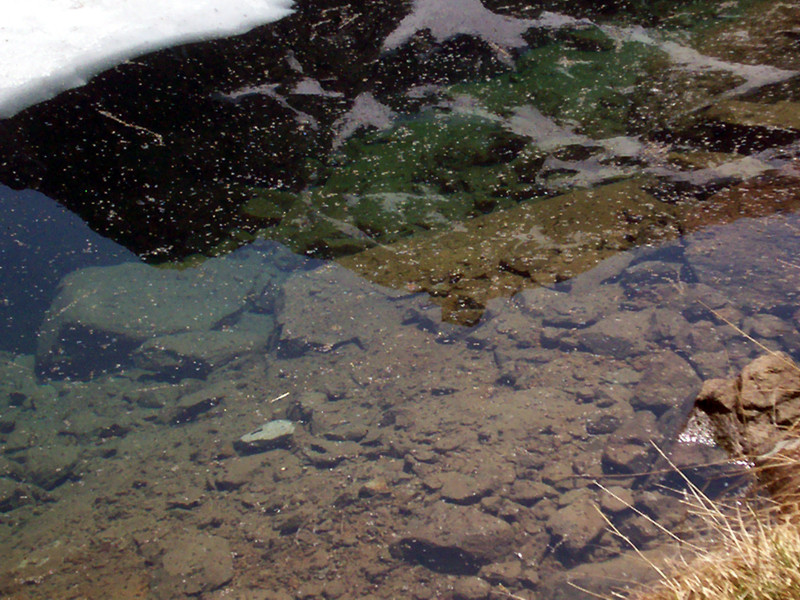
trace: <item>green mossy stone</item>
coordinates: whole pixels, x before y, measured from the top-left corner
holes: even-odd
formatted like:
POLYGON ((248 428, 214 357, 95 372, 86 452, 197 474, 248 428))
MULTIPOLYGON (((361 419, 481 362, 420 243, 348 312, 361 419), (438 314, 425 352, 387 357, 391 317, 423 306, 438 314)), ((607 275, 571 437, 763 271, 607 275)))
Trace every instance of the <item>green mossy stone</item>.
POLYGON ((280 221, 283 217, 288 209, 297 201, 299 195, 279 190, 267 189, 257 189, 254 196, 242 207, 242 212, 247 215, 256 218, 271 221, 280 221))

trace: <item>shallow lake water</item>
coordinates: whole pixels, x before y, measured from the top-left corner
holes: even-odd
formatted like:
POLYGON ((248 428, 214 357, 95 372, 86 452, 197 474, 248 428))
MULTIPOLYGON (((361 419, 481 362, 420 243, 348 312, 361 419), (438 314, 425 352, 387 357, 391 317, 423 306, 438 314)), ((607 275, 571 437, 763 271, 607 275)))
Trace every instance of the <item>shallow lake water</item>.
MULTIPOLYGON (((747 472, 686 420, 704 380, 731 376, 768 347, 800 360, 800 240, 797 100, 799 52, 759 21, 758 3, 686 4, 678 16, 585 10, 556 15, 522 5, 494 6, 459 1, 460 20, 447 21, 429 1, 376 14, 356 5, 322 10, 315 4, 251 37, 161 53, 118 69, 2 124, 2 171, 1 186, 0 299, 0 596, 11 598, 326 598, 581 599, 635 586, 655 575, 630 544, 656 563, 681 550, 673 538, 691 537, 699 529, 683 500, 684 475, 712 497, 734 501, 749 493, 747 472), (261 38, 273 41, 268 69, 252 48, 261 38), (225 55, 250 57, 220 76, 217 60, 225 55), (360 58, 348 66, 330 51, 339 43, 360 58), (297 41, 310 22, 323 33, 297 41), (350 38, 349 16, 363 29, 350 38), (755 59, 741 55, 744 36, 755 59), (136 91, 111 94, 121 82, 136 91)), ((788 27, 799 17, 793 4, 771 3, 772 18, 788 27)))

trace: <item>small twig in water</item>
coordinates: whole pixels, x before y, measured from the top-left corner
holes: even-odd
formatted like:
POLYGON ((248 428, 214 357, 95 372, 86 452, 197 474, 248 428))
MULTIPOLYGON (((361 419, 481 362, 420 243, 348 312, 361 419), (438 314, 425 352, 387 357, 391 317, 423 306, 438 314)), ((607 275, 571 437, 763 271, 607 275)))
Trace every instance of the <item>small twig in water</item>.
MULTIPOLYGON (((596 593, 581 586, 571 581, 567 581, 568 585, 586 594, 601 600, 611 600, 610 598, 596 593)), ((612 591, 612 596, 616 598, 625 598, 621 594, 612 591)))
POLYGON ((287 392, 271 400, 270 399, 270 403, 274 403, 290 395, 290 392, 287 392))
POLYGON ((528 600, 521 596, 511 593, 506 587, 501 584, 498 585, 498 590, 500 593, 513 600, 528 600))
POLYGON ((657 573, 662 579, 666 579, 666 574, 653 561, 646 557, 640 549, 634 544, 630 538, 620 531, 606 515, 601 511, 599 507, 595 506, 596 509, 605 521, 610 531, 629 545, 639 557, 643 561, 657 573))
POLYGON ((160 134, 144 127, 131 123, 127 122, 111 113, 102 109, 98 109, 98 112, 102 115, 120 124, 152 136, 156 144, 160 146, 164 145, 163 135, 160 134))
POLYGON ((800 269, 800 265, 797 265, 788 261, 786 261, 782 259, 776 259, 777 261, 778 262, 786 266, 788 266, 796 269, 800 269))

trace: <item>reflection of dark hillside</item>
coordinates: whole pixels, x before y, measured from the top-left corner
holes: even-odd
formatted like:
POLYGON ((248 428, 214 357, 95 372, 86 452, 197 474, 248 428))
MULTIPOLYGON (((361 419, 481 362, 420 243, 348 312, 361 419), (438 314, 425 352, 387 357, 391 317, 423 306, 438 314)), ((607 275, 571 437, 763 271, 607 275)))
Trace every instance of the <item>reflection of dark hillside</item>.
POLYGON ((33 187, 47 193, 83 217, 95 229, 123 243, 137 253, 157 259, 177 258, 211 247, 227 229, 248 225, 237 214, 242 197, 236 186, 243 183, 300 188, 305 182, 300 165, 304 158, 324 154, 330 124, 348 103, 339 97, 305 99, 297 110, 279 97, 304 76, 325 80, 326 89, 338 91, 351 99, 363 88, 378 54, 381 40, 405 11, 405 3, 314 3, 301 3, 293 16, 234 39, 212 41, 159 52, 130 62, 97 77, 87 86, 64 93, 55 100, 31 108, 0 124, 0 181, 15 187, 33 187), (282 84, 275 97, 256 93, 229 101, 219 94, 266 82, 282 84), (298 110, 311 116, 319 125, 316 130, 297 122, 298 110), (292 64, 302 65, 303 74, 292 68, 292 64))
MULTIPOLYGON (((455 21, 457 34, 437 38, 438 25, 413 29, 395 45, 385 43, 412 12, 412 2, 356 2, 304 0, 290 17, 235 38, 188 45, 135 59, 95 78, 91 83, 0 122, 0 184, 42 191, 82 217, 95 231, 112 238, 152 263, 222 252, 279 223, 282 229, 267 236, 290 245, 296 251, 328 258, 391 242, 397 230, 407 235, 432 228, 430 218, 391 223, 393 215, 349 212, 356 196, 374 207, 377 191, 424 197, 432 193, 452 203, 446 207, 421 207, 452 222, 563 191, 571 177, 580 185, 594 185, 621 176, 612 169, 650 166, 651 158, 603 152, 590 137, 632 134, 707 150, 742 151, 736 139, 758 138, 753 151, 795 140, 796 130, 770 131, 712 120, 664 125, 659 99, 603 92, 584 105, 567 106, 559 95, 540 89, 530 100, 550 118, 563 107, 562 124, 590 110, 592 122, 574 131, 562 127, 563 144, 546 159, 539 151, 518 153, 519 141, 536 135, 514 130, 507 119, 521 100, 496 111, 489 139, 509 138, 515 149, 511 155, 502 147, 496 157, 482 136, 464 141, 466 156, 488 155, 454 168, 447 152, 412 158, 432 172, 409 171, 398 190, 358 189, 359 157, 352 158, 349 172, 330 159, 331 148, 339 148, 349 135, 413 117, 421 111, 455 112, 457 102, 443 86, 462 84, 474 90, 488 80, 500 81, 496 87, 520 94, 515 77, 525 50, 593 53, 597 65, 612 64, 607 58, 620 49, 597 28, 583 24, 556 31, 532 25, 547 10, 600 21, 613 17, 652 26, 688 2, 564 2, 560 0, 503 3, 462 0, 451 3, 453 14, 436 17, 455 21), (491 28, 471 31, 468 24, 490 20, 491 28), (253 210, 242 210, 255 197, 260 204, 253 210), (318 196, 299 196, 311 188, 318 196), (377 106, 387 114, 369 113, 377 106)), ((611 57, 645 84, 653 74, 639 72, 627 54, 611 57)), ((536 68, 528 58, 528 81, 543 80, 536 68)), ((381 139, 367 140, 367 152, 380 152, 381 139)), ((392 159, 369 154, 362 164, 392 159)), ((565 59, 563 70, 587 61, 565 59)), ((664 82, 681 93, 682 82, 664 82)))

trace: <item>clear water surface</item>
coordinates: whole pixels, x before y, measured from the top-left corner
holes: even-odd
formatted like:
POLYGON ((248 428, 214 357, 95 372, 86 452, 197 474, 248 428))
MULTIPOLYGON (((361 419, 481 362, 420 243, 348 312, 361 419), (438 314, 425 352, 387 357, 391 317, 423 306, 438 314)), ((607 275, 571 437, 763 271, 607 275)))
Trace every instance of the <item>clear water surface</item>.
POLYGON ((304 5, 298 15, 241 38, 160 53, 101 76, 89 85, 1 123, 3 235, 0 239, 0 596, 11 598, 586 598, 645 582, 654 574, 609 527, 610 522, 654 562, 674 553, 677 545, 652 520, 683 538, 697 528, 682 501, 683 481, 655 446, 713 498, 746 494, 747 475, 704 435, 680 435, 702 381, 732 375, 762 351, 749 337, 798 359, 798 146, 796 6, 790 3, 663 3, 663 9, 461 2, 443 10, 437 3, 377 7, 304 5))

